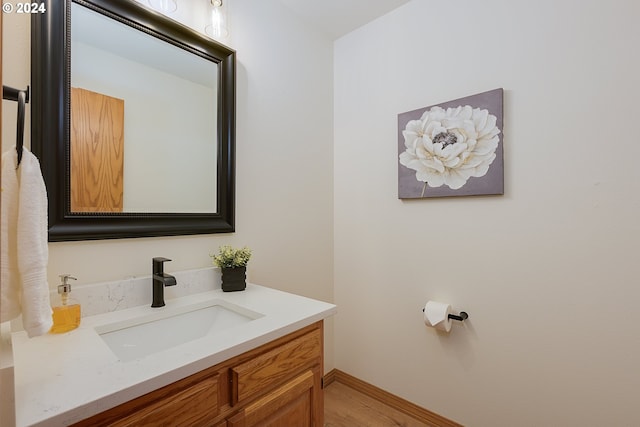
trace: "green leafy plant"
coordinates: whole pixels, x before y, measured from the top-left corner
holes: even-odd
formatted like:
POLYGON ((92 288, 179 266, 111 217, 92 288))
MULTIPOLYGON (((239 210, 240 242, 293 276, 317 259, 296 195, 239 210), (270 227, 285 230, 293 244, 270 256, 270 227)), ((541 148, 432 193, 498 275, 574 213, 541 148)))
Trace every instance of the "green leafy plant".
POLYGON ((213 259, 213 264, 221 268, 230 268, 246 266, 252 254, 251 249, 247 247, 236 249, 228 245, 219 247, 219 252, 215 255, 210 255, 213 259))

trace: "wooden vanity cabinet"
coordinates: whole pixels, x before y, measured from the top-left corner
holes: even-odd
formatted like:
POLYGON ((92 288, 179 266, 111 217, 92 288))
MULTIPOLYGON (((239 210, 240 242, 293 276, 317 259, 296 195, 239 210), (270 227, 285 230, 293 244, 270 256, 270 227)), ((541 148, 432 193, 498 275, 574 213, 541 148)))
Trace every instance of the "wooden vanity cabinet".
POLYGON ((323 363, 323 321, 311 325, 169 385, 75 424, 75 426, 186 426, 229 427, 276 426, 323 427, 323 396, 322 385, 323 363))

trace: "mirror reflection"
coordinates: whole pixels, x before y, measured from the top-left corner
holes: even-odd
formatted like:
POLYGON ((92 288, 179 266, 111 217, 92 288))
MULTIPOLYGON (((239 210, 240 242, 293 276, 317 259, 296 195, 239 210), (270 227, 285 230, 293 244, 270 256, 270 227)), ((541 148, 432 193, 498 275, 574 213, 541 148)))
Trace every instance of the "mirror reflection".
POLYGON ((153 212, 216 213, 217 139, 218 67, 215 63, 74 3, 71 12, 71 63, 70 184, 71 212, 153 212))

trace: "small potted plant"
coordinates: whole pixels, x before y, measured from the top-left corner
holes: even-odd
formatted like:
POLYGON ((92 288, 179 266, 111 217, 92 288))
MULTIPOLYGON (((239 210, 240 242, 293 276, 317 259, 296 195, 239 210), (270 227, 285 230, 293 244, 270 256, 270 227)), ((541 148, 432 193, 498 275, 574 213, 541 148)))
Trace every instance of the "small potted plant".
POLYGON ((235 291, 240 291, 246 289, 246 266, 251 256, 251 249, 247 247, 236 249, 228 245, 224 245, 219 248, 218 254, 214 255, 210 255, 213 259, 213 264, 220 268, 222 273, 222 290, 226 292, 235 291))

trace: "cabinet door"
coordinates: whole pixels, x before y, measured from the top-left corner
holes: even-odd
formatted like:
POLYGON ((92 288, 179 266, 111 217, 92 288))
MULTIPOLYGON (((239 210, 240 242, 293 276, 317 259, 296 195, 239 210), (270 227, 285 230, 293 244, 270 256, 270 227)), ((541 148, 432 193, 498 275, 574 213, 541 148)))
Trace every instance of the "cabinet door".
POLYGON ((289 427, 293 426, 300 427, 321 427, 323 423, 321 378, 319 366, 306 371, 245 408, 239 413, 228 420, 227 427, 289 427))

